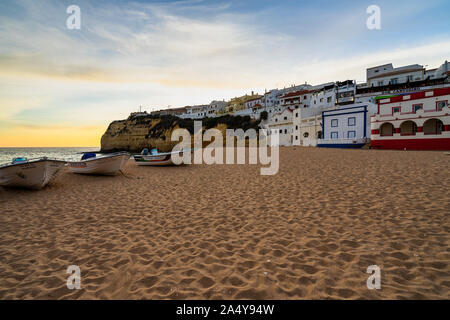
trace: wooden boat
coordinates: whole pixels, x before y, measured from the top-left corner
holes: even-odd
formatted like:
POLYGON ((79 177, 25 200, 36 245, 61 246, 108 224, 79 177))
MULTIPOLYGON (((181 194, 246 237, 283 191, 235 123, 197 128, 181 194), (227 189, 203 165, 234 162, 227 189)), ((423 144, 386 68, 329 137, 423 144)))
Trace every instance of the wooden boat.
POLYGON ((47 185, 58 173, 64 166, 66 162, 64 161, 44 157, 42 158, 29 159, 25 158, 14 158, 12 162, 0 166, 0 185, 7 187, 15 187, 33 189, 40 189, 47 185))
POLYGON ((149 154, 147 149, 144 149, 141 154, 137 154, 133 155, 136 164, 140 166, 166 166, 175 165, 172 159, 172 155, 178 153, 181 157, 184 151, 180 150, 181 151, 176 151, 163 153, 159 153, 157 149, 152 149, 151 153, 149 154))
POLYGON ((116 174, 120 170, 130 157, 130 154, 126 152, 119 152, 102 156, 98 156, 94 153, 86 153, 82 156, 81 161, 77 162, 68 162, 68 167, 70 171, 74 173, 85 174, 112 175, 116 174))

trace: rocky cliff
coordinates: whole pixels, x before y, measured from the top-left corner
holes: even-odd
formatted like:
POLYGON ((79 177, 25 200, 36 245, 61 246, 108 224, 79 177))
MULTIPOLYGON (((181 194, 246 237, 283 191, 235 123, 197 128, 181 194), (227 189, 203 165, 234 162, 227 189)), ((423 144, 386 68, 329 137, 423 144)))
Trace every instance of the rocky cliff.
MULTIPOLYGON (((177 128, 186 128, 193 137, 194 129, 194 120, 188 119, 183 119, 173 116, 155 116, 149 115, 135 117, 131 116, 127 119, 112 122, 101 138, 101 152, 127 151, 132 152, 139 152, 143 149, 156 147, 161 151, 170 151, 179 141, 170 141, 172 131, 177 128)), ((241 128, 244 130, 251 128, 258 129, 259 121, 253 120, 247 116, 222 116, 222 117, 202 119, 203 129, 216 128, 222 131, 224 137, 226 128, 235 129, 241 128)))

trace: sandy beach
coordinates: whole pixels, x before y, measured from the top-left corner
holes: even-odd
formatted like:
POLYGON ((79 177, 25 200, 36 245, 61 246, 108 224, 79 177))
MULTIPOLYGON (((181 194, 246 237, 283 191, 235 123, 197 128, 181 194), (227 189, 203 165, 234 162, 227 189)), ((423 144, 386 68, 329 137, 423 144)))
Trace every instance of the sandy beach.
POLYGON ((137 167, 130 159, 125 168, 126 175, 111 177, 74 175, 66 170, 41 192, 0 189, 0 299, 441 299, 450 299, 450 157, 441 152, 388 151, 306 148, 280 148, 280 169, 276 176, 260 176, 259 165, 195 165, 175 167, 137 167), (68 265, 78 265, 81 270, 81 290, 69 290, 66 286, 68 265), (377 264, 381 269, 381 290, 368 290, 366 268, 377 264))

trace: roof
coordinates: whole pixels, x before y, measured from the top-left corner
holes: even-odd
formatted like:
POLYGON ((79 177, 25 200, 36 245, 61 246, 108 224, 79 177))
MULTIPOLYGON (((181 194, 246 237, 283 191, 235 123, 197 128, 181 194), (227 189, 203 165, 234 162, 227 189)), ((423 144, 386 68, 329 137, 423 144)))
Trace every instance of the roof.
POLYGON ((391 72, 384 73, 378 74, 374 76, 367 78, 367 80, 375 79, 376 78, 385 77, 387 76, 401 74, 414 71, 424 70, 424 68, 422 67, 418 68, 415 68, 398 70, 391 72))
POLYGON ((388 63, 386 64, 380 65, 368 68, 366 69, 368 70, 375 69, 381 67, 388 66, 392 66, 392 63, 388 63))
POLYGON ((251 99, 249 99, 245 102, 249 102, 261 99, 261 95, 260 97, 256 97, 251 99))
POLYGON ((308 90, 302 90, 300 91, 296 91, 288 93, 285 95, 280 98, 285 98, 298 96, 308 93, 312 92, 308 90))

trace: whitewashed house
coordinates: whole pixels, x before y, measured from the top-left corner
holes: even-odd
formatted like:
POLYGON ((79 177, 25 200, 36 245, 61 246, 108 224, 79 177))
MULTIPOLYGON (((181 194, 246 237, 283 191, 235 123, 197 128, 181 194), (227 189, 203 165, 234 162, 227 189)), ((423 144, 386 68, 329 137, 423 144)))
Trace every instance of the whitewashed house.
POLYGON ((301 91, 296 91, 290 92, 284 95, 280 98, 280 106, 286 108, 294 109, 299 108, 308 108, 310 104, 311 95, 311 91, 309 90, 299 90, 301 91))
POLYGON ((317 146, 320 147, 345 148, 360 148, 366 144, 369 141, 371 132, 370 129, 370 118, 376 111, 376 104, 354 104, 340 107, 339 109, 328 110, 322 111, 322 139, 317 140, 317 146))
POLYGON ((322 105, 322 106, 313 108, 301 109, 295 109, 293 112, 293 145, 304 146, 317 146, 318 139, 322 139, 322 111, 333 109, 337 109, 337 106, 322 105))
POLYGON ((207 108, 207 117, 216 117, 225 112, 226 108, 228 103, 227 102, 223 100, 221 101, 213 100, 209 105, 207 108))
POLYGON ((395 68, 394 68, 392 63, 383 65, 369 68, 366 71, 366 78, 368 87, 373 87, 391 85, 424 80, 424 74, 425 70, 422 65, 416 64, 395 68))
POLYGON ((337 88, 334 82, 327 83, 313 87, 310 97, 310 107, 313 108, 318 107, 320 108, 328 106, 333 106, 336 104, 337 88))
POLYGON ((432 80, 439 79, 447 78, 450 74, 450 62, 446 61, 438 68, 434 69, 425 70, 424 78, 432 80))
POLYGON ((187 106, 186 108, 186 112, 180 115, 180 118, 197 119, 201 119, 206 117, 209 105, 198 105, 194 106, 187 106))
POLYGON ((278 134, 279 139, 278 140, 278 146, 291 146, 292 144, 293 123, 292 122, 293 113, 291 109, 287 108, 280 112, 275 114, 270 117, 267 122, 265 126, 268 130, 269 140, 271 145, 274 145, 274 141, 270 139, 270 135, 278 134))

